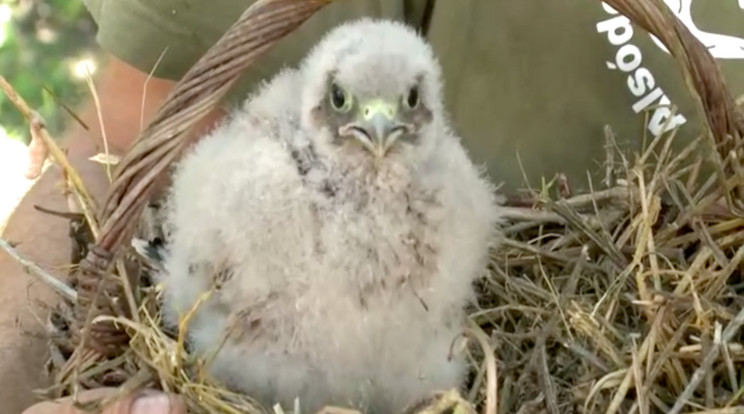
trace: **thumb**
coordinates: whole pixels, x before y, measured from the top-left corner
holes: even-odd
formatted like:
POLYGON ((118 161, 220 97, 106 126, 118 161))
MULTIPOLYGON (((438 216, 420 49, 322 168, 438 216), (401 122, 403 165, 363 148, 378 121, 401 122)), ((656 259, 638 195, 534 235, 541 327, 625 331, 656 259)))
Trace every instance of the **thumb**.
MULTIPOLYGON (((148 391, 119 399, 106 407, 100 414, 187 414, 186 406, 181 399, 173 395, 157 392, 148 391)), ((82 410, 74 408, 74 403, 71 397, 59 400, 41 403, 28 408, 23 414, 88 414, 82 410)), ((103 397, 115 395, 116 389, 103 389, 83 392, 77 397, 80 403, 92 402, 103 397)))

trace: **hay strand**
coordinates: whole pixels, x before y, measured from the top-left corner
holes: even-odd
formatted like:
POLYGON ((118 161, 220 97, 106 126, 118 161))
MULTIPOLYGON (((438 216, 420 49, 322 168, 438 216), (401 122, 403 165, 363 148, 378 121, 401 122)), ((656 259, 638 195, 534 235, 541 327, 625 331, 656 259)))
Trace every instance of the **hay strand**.
POLYGON ((73 301, 77 299, 77 292, 72 288, 57 278, 53 276, 31 261, 22 256, 11 244, 0 237, 0 247, 13 258, 22 265, 25 271, 36 278, 68 300, 73 301))

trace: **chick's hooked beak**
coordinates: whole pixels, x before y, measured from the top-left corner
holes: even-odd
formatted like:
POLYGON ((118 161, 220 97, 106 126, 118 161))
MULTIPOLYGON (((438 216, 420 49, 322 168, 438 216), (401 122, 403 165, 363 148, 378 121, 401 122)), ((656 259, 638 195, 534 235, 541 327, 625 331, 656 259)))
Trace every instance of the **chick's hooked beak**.
POLYGON ((356 139, 367 149, 380 158, 384 157, 388 151, 403 134, 412 132, 412 125, 401 122, 398 118, 397 104, 387 102, 380 100, 375 100, 362 105, 356 120, 340 128, 339 132, 343 135, 350 135, 356 139))

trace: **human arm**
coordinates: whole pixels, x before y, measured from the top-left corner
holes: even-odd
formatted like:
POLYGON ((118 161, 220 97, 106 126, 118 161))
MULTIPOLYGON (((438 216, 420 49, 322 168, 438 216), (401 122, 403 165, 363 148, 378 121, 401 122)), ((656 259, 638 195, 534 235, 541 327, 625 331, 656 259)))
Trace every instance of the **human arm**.
MULTIPOLYGON (((165 57, 158 65, 157 75, 176 80, 193 64, 192 60, 217 39, 245 7, 245 2, 234 0, 217 9, 208 3, 171 1, 172 9, 162 10, 168 2, 147 2, 116 0, 89 0, 90 6, 98 17, 99 41, 104 49, 112 55, 97 77, 96 88, 101 101, 101 112, 110 152, 121 155, 136 137, 141 125, 145 126, 176 83, 172 80, 153 78, 148 81, 148 74, 164 50, 159 46, 167 45, 165 57), (201 43, 198 50, 191 50, 195 38, 201 43), (142 104, 145 83, 147 88, 144 110, 142 104), (153 6, 145 19, 144 6, 153 6), (190 36, 183 36, 182 30, 189 30, 190 36)), ((33 281, 14 260, 4 253, 0 254, 0 406, 12 413, 17 413, 34 401, 32 390, 47 385, 42 368, 46 350, 42 324, 47 315, 26 296, 45 304, 45 310, 56 303, 57 295, 36 282, 31 289, 26 288, 33 281)), ((34 210, 33 205, 40 205, 53 210, 66 211, 68 206, 62 195, 62 178, 58 168, 52 167, 42 176, 23 200, 9 221, 4 237, 16 243, 21 254, 60 277, 67 271, 59 267, 69 264, 70 243, 66 220, 49 216, 34 210)), ((349 16, 395 14, 398 1, 387 0, 384 13, 371 2, 340 2, 329 7, 299 34, 285 41, 254 66, 233 94, 233 103, 241 98, 256 82, 275 72, 279 66, 296 63, 297 59, 331 24, 349 16)), ((60 141, 68 151, 68 155, 96 199, 101 201, 109 185, 102 165, 87 160, 103 148, 98 112, 92 101, 88 101, 78 113, 90 130, 72 124, 60 141)), ((217 110, 195 129, 197 134, 224 114, 217 110)))
MULTIPOLYGON (((47 385, 42 368, 46 355, 44 332, 41 324, 46 318, 45 310, 57 303, 57 294, 36 282, 17 262, 4 252, 0 252, 0 364, 0 406, 12 413, 20 412, 35 400, 31 390, 47 385), (41 302, 46 306, 37 306, 36 302, 41 302)), ((8 222, 3 238, 14 243, 20 254, 64 280, 65 266, 69 264, 70 242, 68 237, 67 220, 45 214, 35 210, 34 204, 58 211, 68 211, 67 203, 62 194, 62 178, 59 168, 49 168, 25 196, 8 222)), ((145 125, 174 86, 175 82, 159 79, 148 79, 148 74, 140 71, 115 58, 109 58, 95 81, 108 143, 112 153, 121 155, 137 136, 144 112, 145 125), (142 98, 146 83, 147 91, 144 107, 142 98)), ((78 114, 88 127, 88 131, 77 124, 71 124, 60 138, 61 145, 67 149, 70 160, 82 177, 94 197, 100 202, 108 187, 108 181, 102 165, 88 160, 102 145, 102 137, 96 104, 91 100, 83 104, 78 114)), ((197 129, 207 128, 209 124, 220 117, 221 112, 214 112, 197 129)))

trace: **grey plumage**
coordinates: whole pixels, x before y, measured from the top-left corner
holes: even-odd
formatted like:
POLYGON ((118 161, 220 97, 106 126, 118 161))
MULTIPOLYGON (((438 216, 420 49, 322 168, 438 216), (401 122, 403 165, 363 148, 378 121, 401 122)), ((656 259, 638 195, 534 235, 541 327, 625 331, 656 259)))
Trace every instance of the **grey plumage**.
POLYGON ((168 238, 163 272, 165 320, 174 325, 207 290, 217 286, 209 300, 202 304, 189 326, 188 337, 195 351, 204 356, 221 346, 210 372, 229 386, 245 392, 266 404, 280 403, 289 408, 296 396, 306 413, 328 404, 349 406, 373 412, 393 412, 433 391, 459 386, 467 367, 460 356, 448 361, 450 346, 463 329, 464 308, 473 297, 471 282, 484 273, 489 249, 497 239, 498 207, 494 189, 469 160, 457 136, 451 132, 442 103, 440 69, 428 45, 416 33, 399 23, 363 19, 334 28, 311 52, 297 69, 284 69, 190 151, 177 168, 164 215, 168 238))

